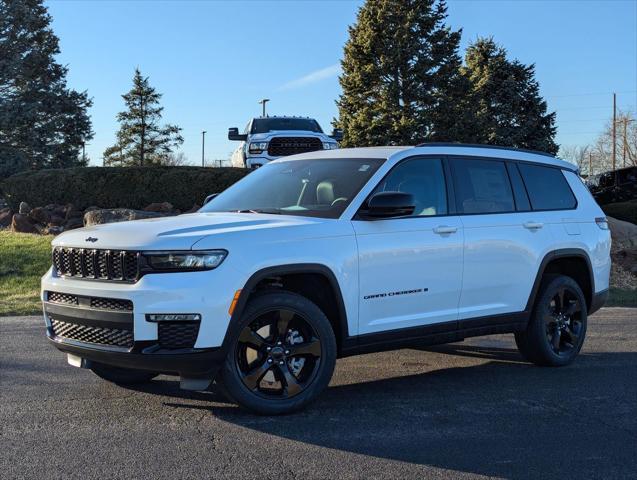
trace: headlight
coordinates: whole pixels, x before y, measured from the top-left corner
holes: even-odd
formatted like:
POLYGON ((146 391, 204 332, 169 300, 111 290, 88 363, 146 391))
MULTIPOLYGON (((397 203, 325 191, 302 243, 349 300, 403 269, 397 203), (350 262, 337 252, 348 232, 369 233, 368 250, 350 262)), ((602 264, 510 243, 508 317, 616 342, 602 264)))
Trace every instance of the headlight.
POLYGON ((338 144, 333 142, 323 142, 323 149, 326 150, 338 149, 338 144))
POLYGON ((175 252, 144 252, 143 255, 147 268, 145 268, 147 273, 157 272, 210 270, 219 266, 226 257, 228 252, 224 250, 213 250, 211 251, 175 252))
POLYGON ((251 142, 249 145, 249 153, 261 153, 266 150, 267 150, 268 146, 268 142, 251 142))

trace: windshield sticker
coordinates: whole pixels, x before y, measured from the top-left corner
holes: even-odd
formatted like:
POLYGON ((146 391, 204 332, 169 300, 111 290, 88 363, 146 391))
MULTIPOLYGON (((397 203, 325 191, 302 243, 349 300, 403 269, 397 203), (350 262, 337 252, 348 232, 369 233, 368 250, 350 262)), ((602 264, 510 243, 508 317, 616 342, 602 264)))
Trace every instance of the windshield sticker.
POLYGON ((365 165, 361 165, 359 169, 360 172, 365 172, 370 169, 370 165, 364 164, 365 165))

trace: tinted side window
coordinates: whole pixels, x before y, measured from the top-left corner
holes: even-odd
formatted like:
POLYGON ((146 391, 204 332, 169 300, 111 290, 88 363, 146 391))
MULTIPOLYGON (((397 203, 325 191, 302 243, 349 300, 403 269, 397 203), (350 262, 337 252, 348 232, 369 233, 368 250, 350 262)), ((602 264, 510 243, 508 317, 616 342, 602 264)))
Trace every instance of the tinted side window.
POLYGON ((413 216, 423 216, 446 215, 448 210, 447 206, 446 187, 441 159, 423 158, 407 160, 397 166, 382 180, 373 193, 388 191, 396 191, 414 195, 415 205, 413 216))
POLYGON ((561 170, 556 168, 525 164, 519 164, 520 171, 530 198, 531 205, 534 210, 548 210, 571 209, 576 206, 576 200, 561 170))
POLYGON ((517 211, 530 211, 531 209, 527 193, 523 182, 517 167, 515 163, 507 162, 507 168, 513 189, 517 211))
POLYGON ((514 212, 515 208, 512 191, 505 165, 503 161, 471 159, 453 159, 452 164, 458 211, 467 214, 514 212))

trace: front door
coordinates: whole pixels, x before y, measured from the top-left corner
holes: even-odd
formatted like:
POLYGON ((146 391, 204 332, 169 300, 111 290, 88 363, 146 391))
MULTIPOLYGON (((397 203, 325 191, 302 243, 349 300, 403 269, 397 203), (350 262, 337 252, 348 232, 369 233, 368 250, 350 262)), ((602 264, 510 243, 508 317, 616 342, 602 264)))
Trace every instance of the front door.
POLYGON ((359 284, 360 288, 359 309, 359 334, 375 333, 384 331, 446 322, 450 322, 449 328, 455 328, 458 315, 458 303, 462 284, 463 252, 463 228, 458 216, 448 216, 448 201, 442 159, 430 157, 419 157, 405 160, 392 169, 372 194, 383 191, 398 191, 413 194, 416 206, 413 215, 409 217, 374 220, 353 220, 359 251, 359 284))

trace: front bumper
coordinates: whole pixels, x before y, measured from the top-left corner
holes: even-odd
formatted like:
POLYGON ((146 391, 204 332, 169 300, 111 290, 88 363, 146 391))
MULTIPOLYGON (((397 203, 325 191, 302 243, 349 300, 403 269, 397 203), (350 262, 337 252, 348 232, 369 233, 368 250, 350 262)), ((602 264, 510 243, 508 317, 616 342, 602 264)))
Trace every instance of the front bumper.
POLYGON ((198 380, 211 382, 225 357, 221 348, 183 348, 171 349, 163 347, 158 340, 135 341, 126 332, 132 332, 133 322, 132 313, 124 312, 94 310, 75 306, 67 306, 45 301, 43 307, 47 322, 47 336, 51 343, 60 351, 82 359, 82 365, 90 368, 90 361, 120 367, 177 375, 184 379, 191 381, 198 380), (71 325, 75 328, 83 329, 80 336, 67 336, 54 326, 53 322, 64 325, 71 325), (101 343, 90 343, 96 341, 101 343))

